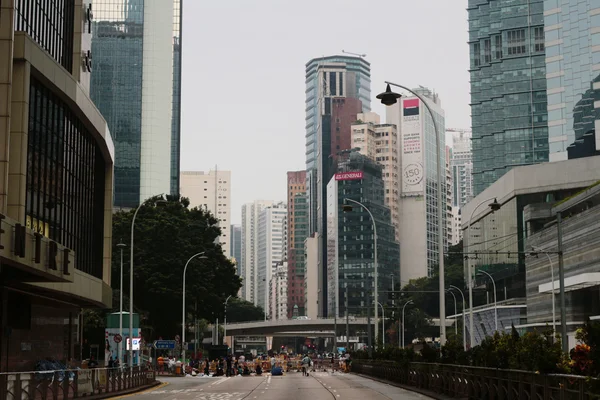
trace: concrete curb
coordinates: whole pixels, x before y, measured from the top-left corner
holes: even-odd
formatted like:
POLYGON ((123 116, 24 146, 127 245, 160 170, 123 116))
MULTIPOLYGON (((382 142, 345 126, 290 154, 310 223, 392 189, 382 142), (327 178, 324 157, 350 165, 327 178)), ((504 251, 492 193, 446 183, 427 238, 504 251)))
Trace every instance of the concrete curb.
POLYGON ((351 374, 376 381, 382 383, 401 388, 406 390, 424 395, 437 400, 456 400, 456 398, 440 394, 430 391, 413 387, 411 386, 405 385, 390 381, 385 380, 368 375, 351 372, 351 374))
POLYGON ((130 395, 148 390, 158 386, 163 383, 159 381, 155 381, 154 383, 130 389, 128 389, 118 392, 114 392, 108 393, 98 394, 91 396, 86 396, 85 399, 88 400, 99 400, 104 399, 117 398, 130 395))

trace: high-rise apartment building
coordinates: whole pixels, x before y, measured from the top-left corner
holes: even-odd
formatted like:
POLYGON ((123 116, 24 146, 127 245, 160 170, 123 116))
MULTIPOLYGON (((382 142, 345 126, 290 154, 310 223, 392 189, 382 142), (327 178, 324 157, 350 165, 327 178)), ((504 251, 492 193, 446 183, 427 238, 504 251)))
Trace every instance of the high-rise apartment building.
POLYGON ((400 277, 400 247, 396 239, 390 210, 385 204, 385 187, 382 174, 382 166, 370 158, 355 151, 340 157, 336 173, 328 184, 327 255, 327 266, 328 316, 344 316, 347 308, 349 315, 367 316, 367 308, 371 309, 376 301, 382 304, 387 304, 389 297, 387 293, 392 287, 392 280, 398 281, 400 277), (374 298, 374 272, 375 242, 377 246, 378 299, 374 298), (345 201, 345 198, 359 202, 367 207, 368 211, 353 203, 345 201), (344 204, 352 206, 352 211, 346 212, 343 208, 344 204), (374 221, 376 230, 376 241, 373 225, 374 221))
POLYGON ((236 265, 237 273, 240 276, 242 276, 241 263, 241 256, 242 252, 241 241, 241 236, 242 230, 241 225, 231 225, 230 228, 230 256, 234 261, 236 265))
POLYGON ((181 0, 93 0, 92 49, 94 64, 91 80, 91 97, 107 120, 115 146, 115 207, 132 208, 151 196, 163 193, 178 192, 179 159, 181 62, 181 0))
POLYGON ((467 129, 447 129, 446 132, 452 132, 452 156, 450 162, 452 174, 453 191, 452 206, 462 208, 473 196, 473 179, 472 172, 473 168, 471 144, 471 131, 467 129))
POLYGON ((533 164, 548 161, 548 120, 546 86, 546 58, 544 32, 544 0, 469 0, 468 7, 469 31, 472 132, 474 196, 479 194, 514 166, 533 164))
POLYGON ((600 11, 600 2, 592 0, 544 0, 545 54, 547 86, 549 161, 557 161, 600 154, 600 110, 599 100, 600 78, 600 21, 597 16, 600 11))
MULTIPOLYGON (((439 161, 442 165, 444 193, 447 197, 445 163, 445 119, 441 101, 436 93, 423 87, 413 90, 425 98, 434 115, 440 134, 439 143, 441 160, 436 160, 436 136, 432 118, 428 111, 418 98, 413 96, 404 97, 396 104, 386 109, 386 122, 397 126, 400 139, 400 215, 401 275, 403 283, 413 279, 432 275, 434 267, 439 261, 437 199, 438 182, 437 167, 439 161)), ((446 230, 448 221, 441 221, 446 230)), ((444 233, 444 240, 447 241, 447 233, 444 233)))
POLYGON ((231 211, 231 171, 216 170, 211 170, 207 173, 202 171, 182 171, 180 181, 181 186, 179 191, 182 196, 190 199, 190 207, 198 207, 208 211, 217 218, 222 232, 219 241, 226 256, 231 258, 230 245, 231 239, 229 231, 231 211))
MULTIPOLYGON (((0 373, 12 373, 35 370, 38 360, 48 357, 68 362, 74 368, 82 362, 75 338, 80 338, 82 309, 110 309, 112 305, 111 281, 113 172, 115 149, 106 121, 90 99, 91 43, 92 6, 90 0, 46 1, 1 0, 0 8, 0 234, 2 317, 0 321, 0 373)), ((12 397, 3 379, 3 398, 12 397)), ((15 393, 14 397, 23 397, 27 391, 24 386, 15 393)), ((31 396, 37 390, 30 386, 31 396)))
POLYGON ((268 305, 269 293, 268 289, 270 281, 276 267, 284 262, 285 254, 287 250, 285 246, 286 242, 287 208, 285 202, 279 202, 263 209, 260 213, 258 220, 258 228, 257 243, 258 247, 257 256, 256 280, 257 286, 257 300, 254 305, 262 307, 267 314, 269 312, 268 305))
POLYGON ((447 250, 448 245, 456 243, 455 242, 453 235, 454 232, 452 228, 453 218, 452 206, 453 196, 453 179, 451 169, 452 148, 450 146, 446 146, 445 153, 445 168, 444 170, 446 175, 445 186, 445 209, 446 231, 445 250, 447 250))
POLYGON ((288 206, 287 225, 287 264, 288 268, 287 279, 289 286, 287 293, 288 298, 286 303, 288 308, 287 313, 288 318, 293 317, 294 307, 296 305, 299 315, 304 315, 304 273, 305 269, 304 260, 304 242, 308 236, 308 217, 306 205, 306 171, 291 171, 287 173, 287 202, 288 206))
POLYGON ((262 211, 267 207, 271 206, 275 202, 268 200, 257 200, 253 202, 242 205, 242 221, 241 244, 242 250, 240 267, 242 280, 242 298, 258 306, 258 298, 256 294, 257 283, 258 259, 258 237, 259 217, 262 211))
MULTIPOLYGON (((347 150, 351 139, 350 126, 356 119, 357 112, 370 112, 370 64, 362 58, 343 56, 329 56, 310 60, 306 65, 306 155, 307 195, 309 206, 309 230, 311 234, 317 232, 323 242, 319 251, 321 266, 320 270, 325 271, 326 256, 322 249, 326 240, 325 231, 327 214, 326 205, 326 187, 334 172, 335 159, 338 151, 347 150)), ((322 294, 327 295, 323 287, 322 294)), ((320 277, 325 282, 326 276, 320 277)), ((325 307, 323 301, 320 307, 325 307)))
POLYGON ((383 166, 382 175, 385 188, 385 205, 390 209, 392 217, 392 222, 395 228, 396 234, 396 240, 399 240, 400 230, 400 214, 399 210, 400 200, 400 172, 399 165, 400 159, 399 154, 400 144, 397 131, 396 126, 392 124, 381 124, 379 115, 373 112, 361 113, 357 115, 357 120, 352 126, 352 143, 351 148, 357 149, 362 154, 376 161, 383 166))

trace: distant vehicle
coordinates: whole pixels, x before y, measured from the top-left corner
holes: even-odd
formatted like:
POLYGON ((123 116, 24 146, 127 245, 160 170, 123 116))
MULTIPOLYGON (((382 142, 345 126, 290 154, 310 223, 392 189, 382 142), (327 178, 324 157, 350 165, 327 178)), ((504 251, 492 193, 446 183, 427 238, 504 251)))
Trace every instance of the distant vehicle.
POLYGON ((312 319, 307 316, 300 316, 295 319, 300 320, 310 320, 312 319))

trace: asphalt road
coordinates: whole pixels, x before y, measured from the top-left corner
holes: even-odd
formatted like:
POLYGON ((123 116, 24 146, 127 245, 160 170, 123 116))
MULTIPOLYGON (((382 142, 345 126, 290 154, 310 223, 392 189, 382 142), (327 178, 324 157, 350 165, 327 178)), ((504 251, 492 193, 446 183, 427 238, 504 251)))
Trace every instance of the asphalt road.
POLYGON ((132 395, 126 396, 127 400, 257 400, 351 400, 428 399, 428 397, 358 376, 349 374, 322 372, 314 372, 308 377, 303 377, 301 373, 294 373, 281 376, 210 378, 191 377, 183 378, 160 378, 163 384, 155 389, 132 395))

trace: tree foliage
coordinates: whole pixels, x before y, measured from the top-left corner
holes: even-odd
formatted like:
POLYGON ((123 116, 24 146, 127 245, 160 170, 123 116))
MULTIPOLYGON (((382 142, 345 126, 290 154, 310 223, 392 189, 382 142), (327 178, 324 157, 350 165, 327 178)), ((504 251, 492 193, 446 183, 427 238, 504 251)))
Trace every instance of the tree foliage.
MULTIPOLYGON (((167 203, 160 207, 159 197, 150 198, 140 209, 135 220, 134 261, 134 307, 141 310, 149 331, 144 333, 149 340, 158 337, 171 338, 181 331, 182 287, 184 266, 190 257, 203 251, 206 259, 196 258, 190 261, 186 275, 186 303, 188 315, 211 320, 223 317, 225 300, 230 294, 235 296, 241 286, 241 280, 236 276, 235 265, 225 258, 219 243, 214 243, 221 233, 215 217, 206 211, 196 208, 190 209, 188 200, 179 196, 167 196, 167 203)), ((127 245, 124 251, 124 292, 128 294, 130 265, 129 241, 134 210, 116 212, 113 217, 113 249, 121 241, 127 245)), ((113 253, 112 272, 112 288, 119 288, 120 251, 116 249, 113 253)))
POLYGON ((227 309, 227 322, 230 323, 240 322, 259 321, 264 319, 264 313, 262 308, 256 306, 252 303, 238 298, 233 298, 228 302, 227 309))

